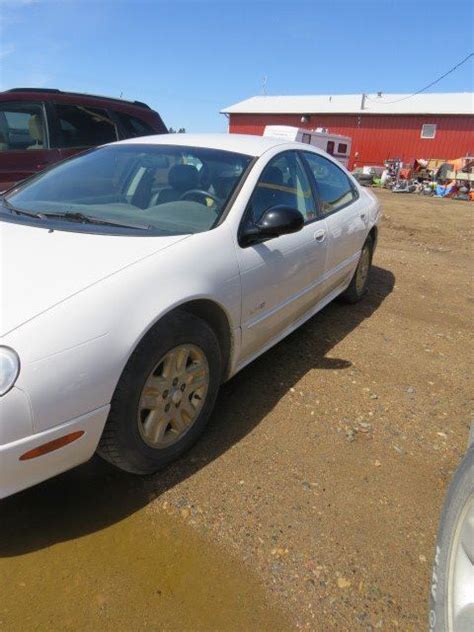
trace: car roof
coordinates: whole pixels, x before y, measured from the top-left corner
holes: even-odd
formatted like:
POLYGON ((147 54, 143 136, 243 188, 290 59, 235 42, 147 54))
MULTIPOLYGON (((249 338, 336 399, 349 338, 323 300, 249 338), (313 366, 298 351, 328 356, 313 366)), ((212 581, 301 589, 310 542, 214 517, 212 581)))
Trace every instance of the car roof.
POLYGON ((59 100, 72 98, 77 101, 89 102, 96 101, 113 103, 117 106, 131 107, 135 107, 152 110, 147 104, 140 101, 132 101, 116 97, 78 92, 70 92, 49 88, 14 88, 0 92, 0 97, 10 100, 19 99, 40 99, 44 101, 59 100))
POLYGON ((259 156, 268 150, 281 145, 303 145, 300 143, 287 142, 289 140, 283 139, 250 135, 223 133, 217 134, 197 134, 178 133, 174 134, 170 134, 140 137, 124 140, 114 144, 121 144, 172 145, 198 147, 223 150, 255 156, 259 156))

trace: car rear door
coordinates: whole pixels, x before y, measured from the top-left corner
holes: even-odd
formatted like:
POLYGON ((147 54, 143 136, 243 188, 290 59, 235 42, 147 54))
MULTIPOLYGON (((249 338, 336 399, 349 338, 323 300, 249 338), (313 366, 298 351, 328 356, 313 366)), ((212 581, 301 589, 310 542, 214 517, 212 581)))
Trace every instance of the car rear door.
POLYGON ((11 101, 7 100, 0 102, 0 191, 7 189, 16 183, 40 171, 60 159, 58 150, 50 149, 50 135, 45 108, 43 102, 21 101, 11 101))
POLYGON ((254 225, 268 208, 280 204, 297 208, 305 218, 305 226, 299 232, 278 237, 244 247, 238 245, 237 254, 242 286, 242 358, 244 362, 270 344, 293 326, 311 307, 313 300, 311 293, 312 277, 324 273, 326 254, 326 243, 321 241, 319 249, 314 248, 315 234, 319 228, 315 225, 316 215, 316 204, 306 171, 296 151, 285 151, 271 158, 263 170, 248 203, 241 225, 254 225))
POLYGON ((318 199, 320 217, 324 220, 327 240, 327 253, 326 266, 323 285, 321 289, 326 296, 339 291, 350 281, 357 265, 363 245, 367 236, 369 219, 365 203, 357 188, 342 168, 334 161, 314 152, 303 152, 307 164, 315 180, 318 199))

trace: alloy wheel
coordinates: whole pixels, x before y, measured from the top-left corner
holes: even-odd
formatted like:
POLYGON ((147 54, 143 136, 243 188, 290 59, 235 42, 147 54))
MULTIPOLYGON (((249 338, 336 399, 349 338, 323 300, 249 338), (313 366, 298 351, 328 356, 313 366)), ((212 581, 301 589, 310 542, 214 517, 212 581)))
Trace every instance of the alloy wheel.
POLYGON ((198 346, 190 344, 184 344, 170 350, 157 364, 146 380, 140 397, 138 409, 138 424, 141 437, 152 448, 163 449, 177 442, 192 426, 198 417, 206 398, 210 377, 209 367, 205 354, 198 346))

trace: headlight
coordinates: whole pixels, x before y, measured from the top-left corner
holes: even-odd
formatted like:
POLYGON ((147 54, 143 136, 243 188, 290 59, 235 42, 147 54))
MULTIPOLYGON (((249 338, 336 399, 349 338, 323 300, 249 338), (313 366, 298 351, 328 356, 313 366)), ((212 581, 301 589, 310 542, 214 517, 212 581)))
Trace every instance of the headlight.
POLYGON ((8 347, 0 347, 0 396, 5 395, 13 386, 18 376, 20 369, 20 362, 18 356, 15 351, 8 347))

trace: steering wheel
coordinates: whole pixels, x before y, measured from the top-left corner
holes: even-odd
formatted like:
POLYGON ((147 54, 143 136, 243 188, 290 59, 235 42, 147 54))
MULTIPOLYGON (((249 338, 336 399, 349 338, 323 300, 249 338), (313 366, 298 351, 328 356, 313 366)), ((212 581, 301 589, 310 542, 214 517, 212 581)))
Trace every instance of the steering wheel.
POLYGON ((221 203, 222 199, 212 193, 204 190, 198 189, 191 189, 182 194, 179 199, 184 200, 193 195, 199 195, 205 198, 210 198, 217 204, 221 203))

